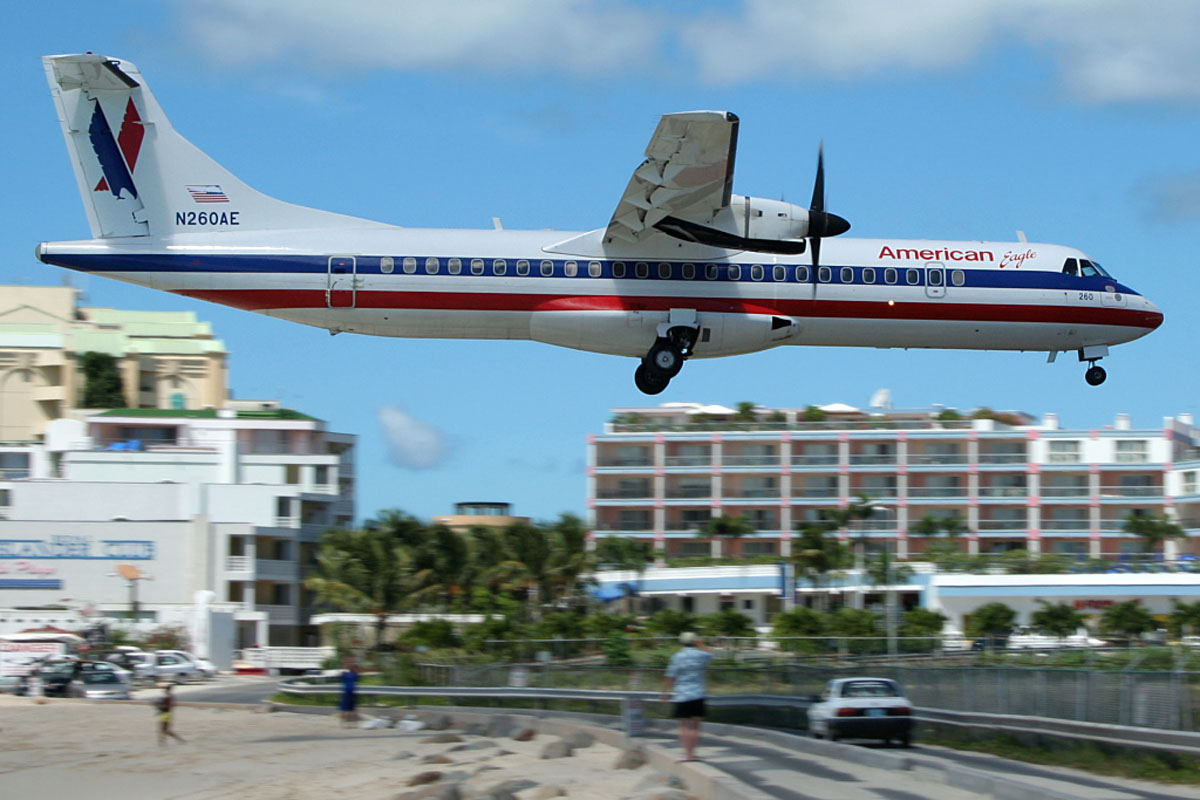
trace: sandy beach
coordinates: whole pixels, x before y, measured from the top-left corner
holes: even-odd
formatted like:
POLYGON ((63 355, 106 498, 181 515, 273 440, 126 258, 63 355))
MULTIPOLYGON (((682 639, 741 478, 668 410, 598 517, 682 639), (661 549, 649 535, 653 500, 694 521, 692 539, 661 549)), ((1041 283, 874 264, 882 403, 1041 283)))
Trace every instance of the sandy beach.
POLYGON ((334 716, 216 709, 182 706, 177 709, 175 729, 188 743, 157 744, 154 713, 149 705, 58 700, 37 704, 28 698, 0 695, 0 795, 7 797, 107 797, 129 800, 180 798, 191 800, 233 797, 298 800, 335 797, 360 799, 396 798, 415 788, 406 784, 415 774, 434 770, 466 779, 462 794, 467 797, 509 780, 524 779, 538 784, 515 793, 520 800, 552 796, 546 785, 562 787, 564 796, 581 800, 611 800, 629 795, 651 772, 650 766, 632 770, 612 768, 620 751, 599 741, 560 759, 540 759, 541 748, 560 737, 543 733, 527 743, 504 737, 472 736, 454 728, 462 743, 424 743, 436 732, 420 730, 341 728, 334 716), (426 757, 445 756, 451 763, 422 763, 426 757), (450 751, 465 743, 477 748, 450 751))

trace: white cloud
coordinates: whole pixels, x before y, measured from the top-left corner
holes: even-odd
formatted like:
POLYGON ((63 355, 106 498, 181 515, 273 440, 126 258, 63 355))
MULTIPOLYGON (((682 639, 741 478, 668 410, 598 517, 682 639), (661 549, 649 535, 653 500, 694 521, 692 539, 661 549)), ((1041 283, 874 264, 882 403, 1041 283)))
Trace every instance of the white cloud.
POLYGON ((1081 103, 1200 101, 1200 50, 1193 42, 1200 25, 1200 4, 1192 0, 1159 0, 1136 4, 1127 0, 731 0, 725 5, 613 0, 346 0, 333 6, 326 0, 212 0, 202 3, 180 1, 175 5, 182 27, 214 60, 243 65, 278 63, 301 70, 377 69, 485 72, 489 74, 566 74, 618 81, 641 80, 669 69, 674 76, 692 74, 698 84, 716 85, 771 81, 803 87, 806 82, 863 80, 948 71, 985 58, 1005 57, 1055 65, 1057 85, 1081 103))
POLYGON ((632 3, 565 0, 349 0, 333 5, 326 0, 213 0, 203 3, 178 3, 177 8, 187 32, 202 44, 206 53, 228 63, 245 64, 276 61, 334 69, 465 69, 502 73, 541 70, 579 74, 603 74, 635 68, 642 57, 654 58, 656 33, 652 14, 632 3))
POLYGON ((1148 215, 1151 220, 1162 222, 1191 222, 1200 220, 1200 169, 1190 172, 1178 174, 1149 176, 1138 185, 1137 192, 1148 200, 1148 215))
POLYGON ((378 417, 386 445, 389 458, 395 465, 411 470, 425 470, 437 468, 446 461, 452 449, 451 443, 446 435, 433 426, 408 414, 397 406, 389 405, 379 408, 378 417))

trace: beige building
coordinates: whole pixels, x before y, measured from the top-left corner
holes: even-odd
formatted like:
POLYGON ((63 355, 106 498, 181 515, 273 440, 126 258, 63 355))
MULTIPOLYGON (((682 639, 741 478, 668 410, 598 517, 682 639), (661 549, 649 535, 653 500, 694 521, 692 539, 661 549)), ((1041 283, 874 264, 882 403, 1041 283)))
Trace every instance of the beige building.
POLYGON ((227 397, 227 352, 222 341, 214 338, 210 324, 198 321, 192 312, 125 311, 79 305, 79 290, 70 287, 0 286, 0 441, 32 441, 44 435, 48 421, 76 415, 85 383, 79 364, 82 354, 96 351, 115 357, 122 380, 127 408, 170 408, 182 410, 222 407, 227 397))
POLYGON ((519 523, 530 523, 530 517, 515 516, 510 513, 510 504, 503 502, 490 502, 474 501, 455 503, 455 514, 436 516, 432 520, 434 524, 448 527, 455 530, 465 531, 473 527, 483 527, 506 528, 519 523))

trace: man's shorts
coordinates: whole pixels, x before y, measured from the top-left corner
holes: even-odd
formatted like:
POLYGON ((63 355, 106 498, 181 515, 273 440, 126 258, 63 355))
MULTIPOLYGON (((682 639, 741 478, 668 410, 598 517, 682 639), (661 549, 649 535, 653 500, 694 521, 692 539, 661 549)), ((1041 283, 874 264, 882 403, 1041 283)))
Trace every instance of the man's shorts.
POLYGON ((700 718, 706 716, 706 711, 705 700, 702 698, 673 703, 672 717, 677 719, 700 718))

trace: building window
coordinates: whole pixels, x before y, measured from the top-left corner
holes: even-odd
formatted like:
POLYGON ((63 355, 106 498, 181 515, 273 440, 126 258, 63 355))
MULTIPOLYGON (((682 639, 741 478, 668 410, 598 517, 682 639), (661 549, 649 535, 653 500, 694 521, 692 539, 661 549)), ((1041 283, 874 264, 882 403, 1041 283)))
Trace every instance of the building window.
POLYGON ((300 465, 294 464, 285 465, 285 483, 291 485, 297 485, 301 482, 300 475, 300 465))
MULTIPOLYGON (((683 557, 694 556, 707 556, 711 554, 711 546, 706 542, 696 542, 684 541, 679 543, 678 555, 683 557)), ((693 598, 684 596, 686 597, 681 598, 686 610, 690 610, 685 607, 692 605, 693 598)))
POLYGON ((1197 492, 1197 472, 1193 470, 1182 473, 1182 494, 1187 495, 1195 495, 1197 492))
POLYGON ((1117 440, 1116 445, 1115 461, 1118 463, 1144 463, 1148 461, 1148 444, 1146 440, 1117 440))
POLYGON ((1078 463, 1080 460, 1080 442, 1076 440, 1054 440, 1049 442, 1048 463, 1078 463))
MULTIPOLYGON (((753 556, 776 555, 776 543, 772 541, 746 541, 742 543, 742 551, 745 556, 753 556)), ((753 600, 747 600, 747 608, 753 608, 753 600)))

